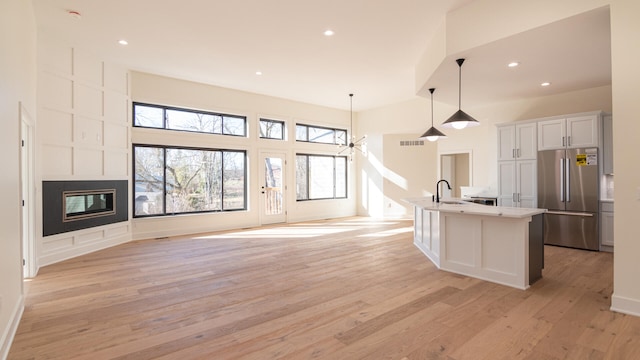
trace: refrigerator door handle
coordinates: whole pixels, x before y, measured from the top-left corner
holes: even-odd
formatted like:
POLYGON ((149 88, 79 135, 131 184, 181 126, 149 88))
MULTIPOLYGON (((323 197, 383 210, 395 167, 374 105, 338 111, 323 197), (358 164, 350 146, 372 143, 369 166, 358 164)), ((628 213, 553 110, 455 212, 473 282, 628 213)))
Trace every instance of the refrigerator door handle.
POLYGON ((560 161, 560 167, 559 171, 560 179, 560 201, 562 202, 566 201, 564 199, 564 159, 561 158, 560 161))
POLYGON ((588 217, 592 217, 595 215, 592 213, 575 212, 555 211, 548 211, 545 213, 553 215, 560 215, 577 216, 588 217))
POLYGON ((570 164, 569 158, 565 159, 565 174, 566 180, 565 184, 566 188, 566 202, 570 202, 571 200, 570 187, 570 164))

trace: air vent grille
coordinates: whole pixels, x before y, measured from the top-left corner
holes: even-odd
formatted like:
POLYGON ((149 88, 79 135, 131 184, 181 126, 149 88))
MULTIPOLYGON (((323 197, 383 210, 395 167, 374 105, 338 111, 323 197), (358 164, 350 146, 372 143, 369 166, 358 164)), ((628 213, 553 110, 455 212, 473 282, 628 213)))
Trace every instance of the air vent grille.
POLYGON ((400 141, 400 146, 424 146, 424 140, 403 140, 405 141, 400 141))

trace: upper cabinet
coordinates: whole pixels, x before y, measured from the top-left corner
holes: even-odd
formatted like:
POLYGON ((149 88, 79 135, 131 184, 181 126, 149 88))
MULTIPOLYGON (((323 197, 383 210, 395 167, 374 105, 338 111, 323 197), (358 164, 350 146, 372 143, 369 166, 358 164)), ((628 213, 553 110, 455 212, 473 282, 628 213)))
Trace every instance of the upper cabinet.
POLYGON ((536 160, 537 154, 537 123, 532 122, 517 124, 499 125, 497 129, 498 139, 498 206, 519 207, 527 207, 534 208, 537 204, 537 182, 536 170, 537 164, 536 160))
POLYGON ((523 160, 536 159, 537 152, 536 133, 537 132, 536 123, 525 123, 527 124, 508 125, 498 126, 498 161, 515 160, 523 160))
POLYGON ((574 116, 561 119, 546 120, 538 122, 538 151, 546 150, 567 148, 598 147, 598 124, 599 114, 590 114, 592 115, 574 116))

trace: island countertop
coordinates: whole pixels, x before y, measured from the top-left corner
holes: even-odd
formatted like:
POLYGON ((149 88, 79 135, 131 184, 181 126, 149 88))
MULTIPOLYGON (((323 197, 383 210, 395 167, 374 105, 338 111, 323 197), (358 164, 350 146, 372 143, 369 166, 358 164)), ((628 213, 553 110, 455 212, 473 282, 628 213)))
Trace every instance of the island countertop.
POLYGON ((425 210, 452 213, 475 215, 517 218, 525 218, 544 213, 548 210, 545 209, 531 208, 520 208, 482 205, 464 201, 463 199, 451 198, 441 199, 439 203, 435 202, 429 197, 423 197, 419 198, 407 198, 403 200, 415 206, 425 210))

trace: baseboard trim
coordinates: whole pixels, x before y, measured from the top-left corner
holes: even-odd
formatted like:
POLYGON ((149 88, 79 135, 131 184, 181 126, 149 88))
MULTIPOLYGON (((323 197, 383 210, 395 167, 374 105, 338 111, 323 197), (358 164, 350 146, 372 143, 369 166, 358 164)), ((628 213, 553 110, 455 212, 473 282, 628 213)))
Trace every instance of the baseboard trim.
POLYGON ((628 298, 613 294, 611 299, 612 299, 610 310, 626 314, 635 316, 640 317, 640 300, 628 298))
POLYGON ((12 313, 11 320, 8 327, 4 329, 4 330, 0 339, 0 359, 7 359, 11 345, 16 333, 21 319, 24 311, 24 297, 22 294, 16 304, 12 313))

